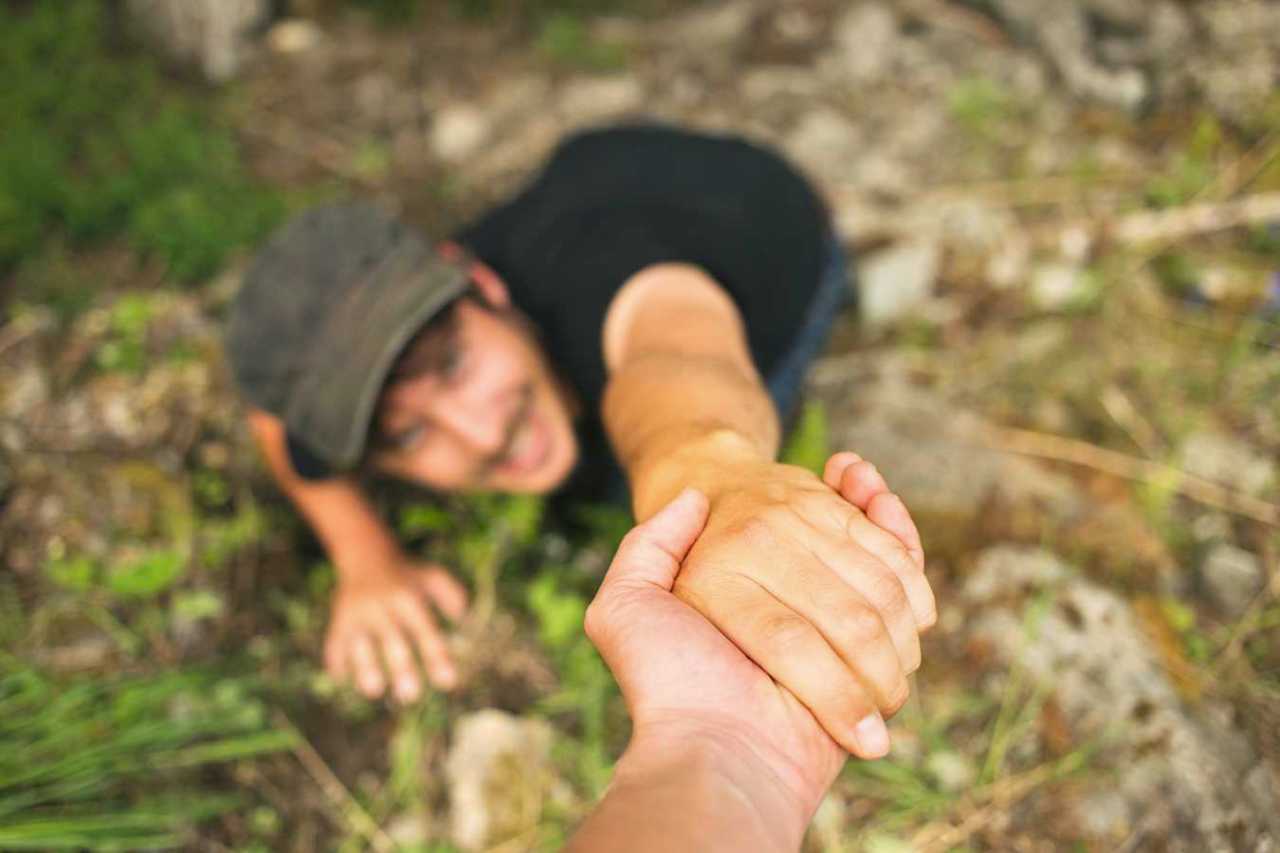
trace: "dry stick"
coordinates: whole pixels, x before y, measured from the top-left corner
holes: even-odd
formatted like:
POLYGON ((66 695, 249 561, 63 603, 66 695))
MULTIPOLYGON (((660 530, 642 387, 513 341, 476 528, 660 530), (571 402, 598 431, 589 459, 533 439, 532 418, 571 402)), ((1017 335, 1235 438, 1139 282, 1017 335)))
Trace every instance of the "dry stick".
POLYGON ((1125 243, 1140 243, 1172 241, 1195 235, 1280 219, 1280 193, 1264 193, 1222 202, 1208 202, 1167 210, 1129 214, 1118 220, 1107 232, 1112 238, 1125 243))
POLYGON ((925 825, 912 836, 910 847, 918 853, 939 853, 952 849, 973 836, 992 820, 997 813, 1029 795, 1034 789, 1051 780, 1061 772, 1061 760, 1047 763, 1025 772, 994 783, 975 797, 964 802, 959 813, 964 815, 959 824, 954 826, 942 819, 925 825))
POLYGON ((1075 439, 1017 428, 987 427, 985 431, 989 448, 1018 454, 1071 463, 1134 481, 1165 485, 1182 495, 1203 504, 1252 519, 1271 526, 1280 527, 1280 506, 1228 488, 1176 468, 1142 459, 1075 439))
POLYGON ((276 711, 278 724, 295 734, 297 741, 294 751, 295 757, 342 815, 346 823, 374 849, 382 853, 394 853, 397 846, 332 771, 308 740, 283 712, 276 711))

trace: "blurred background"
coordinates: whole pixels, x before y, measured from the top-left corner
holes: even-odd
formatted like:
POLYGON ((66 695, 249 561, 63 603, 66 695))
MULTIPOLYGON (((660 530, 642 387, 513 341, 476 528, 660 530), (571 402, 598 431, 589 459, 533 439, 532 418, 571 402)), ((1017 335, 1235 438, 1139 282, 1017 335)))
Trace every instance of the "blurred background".
POLYGON ((388 490, 385 508, 415 551, 456 568, 472 585, 476 610, 454 639, 465 686, 400 710, 335 689, 318 671, 333 570, 258 465, 220 354, 220 325, 252 246, 288 213, 329 197, 371 196, 438 236, 518 186, 566 131, 638 115, 741 133, 781 148, 822 190, 858 267, 862 299, 811 374, 807 409, 786 453, 799 464, 819 465, 828 449, 852 448, 876 462, 919 520, 942 613, 887 760, 849 765, 819 812, 805 845, 812 851, 1267 850, 1280 846, 1280 272, 1280 4, 1263 0, 154 0, 8 0, 0 4, 0 744, 0 849, 415 850, 554 850, 603 790, 628 728, 613 682, 580 631, 582 613, 629 519, 616 509, 592 506, 553 520, 536 500, 485 497, 444 501, 388 490))

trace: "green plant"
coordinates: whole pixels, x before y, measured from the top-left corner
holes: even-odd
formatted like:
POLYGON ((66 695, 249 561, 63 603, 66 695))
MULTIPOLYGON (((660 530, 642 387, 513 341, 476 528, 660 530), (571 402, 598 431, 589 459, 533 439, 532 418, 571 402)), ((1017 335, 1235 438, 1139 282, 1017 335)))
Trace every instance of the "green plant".
POLYGON ((194 824, 239 807, 243 798, 214 791, 193 772, 198 769, 275 752, 292 746, 292 735, 271 729, 253 680, 195 672, 169 673, 135 678, 55 680, 6 656, 0 659, 0 848, 11 850, 132 850, 172 848, 188 841, 194 824))
POLYGON ((557 12, 546 18, 541 24, 536 41, 538 52, 551 61, 564 66, 594 71, 616 70, 625 67, 627 60, 626 51, 621 45, 594 40, 585 21, 580 16, 565 12, 557 12))
POLYGON ((782 462, 803 467, 821 475, 830 452, 829 426, 825 408, 820 401, 807 401, 802 408, 799 418, 789 437, 781 455, 782 462))
POLYGON ((214 273, 229 252, 254 241, 284 213, 280 198, 250 181, 230 133, 200 111, 184 96, 162 85, 151 64, 139 55, 117 56, 106 45, 105 5, 89 0, 0 6, 0 70, 8 82, 0 91, 0 114, 5 115, 5 133, 0 136, 0 272, 40 253, 50 234, 61 234, 77 245, 121 235, 136 251, 159 258, 177 279, 191 281, 214 273))

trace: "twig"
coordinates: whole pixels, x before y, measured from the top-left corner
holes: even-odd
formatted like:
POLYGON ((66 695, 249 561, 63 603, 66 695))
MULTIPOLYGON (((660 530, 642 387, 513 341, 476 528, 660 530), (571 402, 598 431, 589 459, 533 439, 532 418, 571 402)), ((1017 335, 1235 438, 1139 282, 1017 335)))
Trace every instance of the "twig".
POLYGON ((1214 482, 1169 466, 1134 457, 1079 440, 1021 429, 1001 427, 986 427, 987 445, 992 449, 1074 464, 1130 480, 1165 485, 1182 495, 1203 504, 1252 519, 1274 527, 1280 527, 1280 506, 1220 485, 1214 482))
POLYGON ((277 723, 295 735, 296 745, 293 751, 299 762, 343 816, 345 822, 373 848, 381 853, 394 853, 397 846, 332 771, 310 742, 283 712, 276 710, 277 723))
POLYGON ((1134 213, 1121 218, 1104 231, 1116 240, 1125 243, 1145 243, 1176 240, 1200 234, 1280 219, 1280 193, 1264 193, 1227 201, 1199 203, 1169 210, 1134 213))
POLYGON ((1036 788, 1062 774, 1064 766, 1076 757, 1072 754, 1061 759, 1043 764, 1029 771, 999 780, 961 803, 957 816, 964 815, 956 826, 946 819, 937 820, 925 825, 912 836, 910 847, 918 853, 938 853, 955 848, 981 830, 1003 809, 1024 798, 1036 788))

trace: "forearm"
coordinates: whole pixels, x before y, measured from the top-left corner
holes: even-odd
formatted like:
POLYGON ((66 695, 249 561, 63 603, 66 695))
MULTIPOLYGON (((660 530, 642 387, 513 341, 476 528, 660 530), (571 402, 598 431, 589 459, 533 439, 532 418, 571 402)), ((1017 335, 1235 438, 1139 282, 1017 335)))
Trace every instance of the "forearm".
POLYGON ((306 520, 333 561, 340 579, 370 566, 387 564, 399 554, 399 544, 357 484, 345 477, 316 483, 303 480, 291 469, 285 448, 283 426, 272 416, 256 411, 249 418, 251 428, 267 466, 278 485, 306 520))
POLYGON ((774 407, 757 373, 713 356, 670 355, 655 353, 636 358, 611 376, 605 394, 603 411, 606 428, 631 485, 633 505, 638 521, 649 517, 687 485, 696 487, 712 498, 727 484, 722 474, 734 465, 767 464, 775 458, 780 444, 780 428, 774 407))
POLYGON ((580 828, 567 849, 573 853, 592 851, 639 853, 694 851, 736 853, 740 851, 798 851, 809 816, 800 802, 789 794, 767 767, 753 765, 751 752, 736 744, 705 737, 676 742, 637 735, 620 761, 608 793, 580 828))

